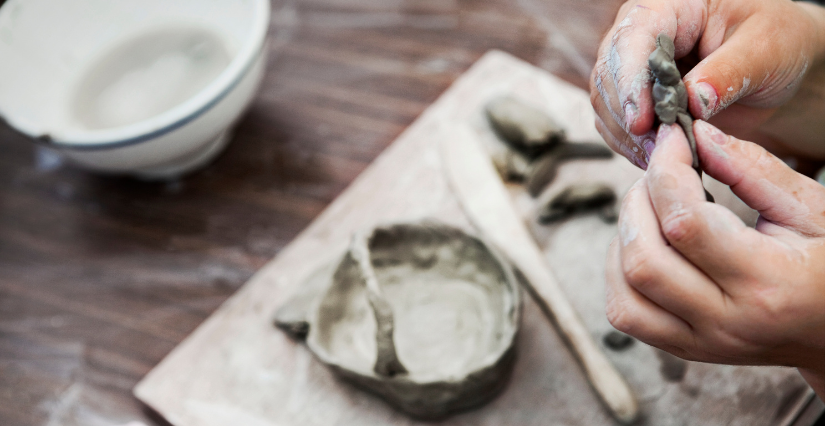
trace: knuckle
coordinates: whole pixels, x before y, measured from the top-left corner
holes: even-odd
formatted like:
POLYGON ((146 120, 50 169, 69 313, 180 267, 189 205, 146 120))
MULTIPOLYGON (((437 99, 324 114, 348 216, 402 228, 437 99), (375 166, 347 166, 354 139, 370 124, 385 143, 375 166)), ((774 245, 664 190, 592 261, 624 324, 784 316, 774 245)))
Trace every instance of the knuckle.
POLYGON ((601 94, 597 86, 596 79, 595 75, 593 81, 591 82, 590 99, 591 104, 598 114, 598 112, 601 106, 602 101, 601 94))
POLYGON ((644 179, 639 179, 626 193, 624 197, 621 202, 621 206, 620 211, 623 213, 627 212, 631 205, 638 203, 641 197, 642 198, 646 195, 647 189, 644 179))
POLYGON ((606 314, 608 322, 616 329, 624 333, 632 335, 637 321, 632 314, 632 311, 628 309, 621 301, 614 298, 615 299, 608 300, 606 307, 606 314))
POLYGON ((679 208, 667 214, 661 222, 662 233, 671 244, 689 244, 701 229, 701 221, 698 214, 691 208, 679 208))
POLYGON ((593 107, 598 108, 602 106, 607 100, 606 98, 607 94, 604 87, 604 71, 598 68, 598 63, 596 68, 593 72, 593 76, 591 80, 590 100, 593 107))
MULTIPOLYGON (((763 148, 747 146, 748 149, 741 153, 745 165, 745 169, 741 175, 744 176, 749 176, 759 172, 760 169, 773 164, 775 157, 763 148)), ((730 142, 730 136, 729 138, 728 142, 730 142)), ((776 159, 776 161, 782 161, 777 159, 776 159)))
POLYGON ((624 276, 628 284, 640 291, 643 291, 656 281, 658 275, 658 268, 653 256, 646 249, 635 248, 627 251, 622 257, 621 265, 624 276))
MULTIPOLYGON (((765 323, 774 324, 781 323, 788 315, 787 309, 789 305, 786 299, 781 292, 773 291, 756 291, 752 296, 750 302, 751 306, 759 312, 759 316, 765 323)), ((758 286, 758 283, 754 283, 754 287, 758 286)), ((790 313, 792 317, 794 313, 790 313)))

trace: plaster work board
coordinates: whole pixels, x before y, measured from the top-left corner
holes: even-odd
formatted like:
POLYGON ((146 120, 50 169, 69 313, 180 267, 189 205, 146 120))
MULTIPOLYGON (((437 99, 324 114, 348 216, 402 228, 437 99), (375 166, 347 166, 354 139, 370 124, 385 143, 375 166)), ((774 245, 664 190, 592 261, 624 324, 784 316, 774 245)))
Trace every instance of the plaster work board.
MULTIPOLYGON (((353 232, 380 223, 431 218, 473 231, 446 179, 437 143, 451 124, 468 123, 482 140, 495 137, 483 118, 482 107, 491 98, 509 93, 542 108, 564 125, 571 141, 599 141, 588 93, 505 53, 493 51, 485 55, 411 125, 362 175, 292 242, 146 376, 134 390, 136 396, 176 426, 210 426, 242 424, 247 426, 338 425, 415 425, 420 423, 400 414, 378 399, 338 380, 310 355, 310 351, 271 326, 274 311, 297 291, 303 278, 344 250, 353 232)), ((793 369, 719 366, 681 361, 638 342, 622 353, 604 349, 636 393, 644 416, 639 425, 774 425, 789 421, 811 396, 809 388, 793 369), (681 379, 665 372, 686 367, 681 379)), ((575 361, 537 305, 525 294, 524 315, 513 376, 502 394, 486 406, 442 421, 447 425, 614 425, 575 361)), ((616 226, 602 223, 596 216, 582 216, 551 227, 538 226, 534 218, 537 205, 519 186, 509 188, 517 209, 522 212, 559 281, 597 342, 612 329, 604 316, 604 261, 609 240, 616 234, 616 226)), ((542 198, 550 197, 572 181, 590 180, 607 182, 622 195, 642 174, 625 160, 617 157, 608 161, 567 162, 542 198)), ((720 194, 720 187, 708 186, 720 202, 731 201, 733 194, 720 194)))

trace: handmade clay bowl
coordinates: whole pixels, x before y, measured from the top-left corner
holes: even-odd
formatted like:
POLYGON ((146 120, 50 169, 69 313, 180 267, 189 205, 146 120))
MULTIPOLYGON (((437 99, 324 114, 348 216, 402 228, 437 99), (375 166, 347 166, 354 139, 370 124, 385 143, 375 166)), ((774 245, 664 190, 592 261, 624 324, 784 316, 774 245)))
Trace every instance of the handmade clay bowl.
POLYGON ((228 130, 251 100, 261 79, 265 62, 265 40, 269 22, 269 0, 8 0, 0 10, 0 117, 22 133, 59 151, 79 165, 95 171, 132 174, 148 178, 173 177, 204 165, 219 153, 229 140, 228 130))
POLYGON ((485 403, 504 387, 514 362, 514 343, 520 323, 521 303, 519 286, 510 266, 482 241, 459 230, 445 225, 428 223, 424 224, 405 224, 377 227, 368 234, 356 235, 349 250, 332 275, 330 285, 308 314, 309 332, 306 343, 315 355, 341 377, 380 396, 397 408, 415 417, 435 419, 485 403))

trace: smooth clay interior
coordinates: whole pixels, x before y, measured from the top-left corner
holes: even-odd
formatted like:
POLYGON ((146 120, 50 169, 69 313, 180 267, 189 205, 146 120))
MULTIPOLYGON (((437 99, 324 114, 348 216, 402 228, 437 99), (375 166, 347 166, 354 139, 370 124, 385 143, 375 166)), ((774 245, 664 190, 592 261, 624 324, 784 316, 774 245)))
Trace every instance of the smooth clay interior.
MULTIPOLYGON (((419 382, 458 379, 470 372, 489 364, 499 356, 511 342, 514 295, 500 261, 478 240, 459 233, 421 232, 413 228, 378 228, 370 241, 371 260, 384 297, 392 306, 395 325, 394 341, 399 358, 409 372, 409 377, 419 382)), ((322 300, 318 311, 317 342, 340 366, 369 375, 376 360, 375 321, 363 284, 356 279, 345 279, 335 283, 322 300)))

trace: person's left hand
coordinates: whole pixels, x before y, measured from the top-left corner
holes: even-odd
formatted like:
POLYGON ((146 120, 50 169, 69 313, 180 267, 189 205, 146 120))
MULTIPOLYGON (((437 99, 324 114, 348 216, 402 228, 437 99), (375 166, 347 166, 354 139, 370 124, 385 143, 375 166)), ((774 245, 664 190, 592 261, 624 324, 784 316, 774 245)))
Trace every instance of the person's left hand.
POLYGON ((755 229, 749 228, 727 208, 706 202, 702 185, 691 165, 692 158, 685 135, 678 126, 661 125, 646 176, 629 191, 623 203, 617 239, 612 243, 608 257, 607 317, 614 327, 649 344, 688 360, 739 365, 781 365, 797 367, 821 398, 825 398, 825 187, 799 174, 757 145, 730 137, 705 122, 697 121, 694 126, 700 158, 707 174, 730 186, 737 196, 761 214, 755 229))

